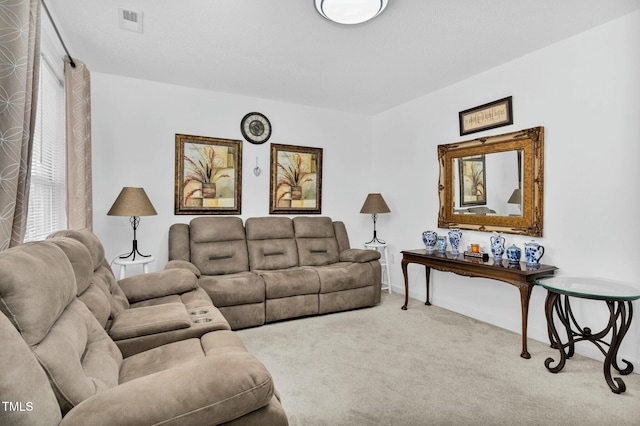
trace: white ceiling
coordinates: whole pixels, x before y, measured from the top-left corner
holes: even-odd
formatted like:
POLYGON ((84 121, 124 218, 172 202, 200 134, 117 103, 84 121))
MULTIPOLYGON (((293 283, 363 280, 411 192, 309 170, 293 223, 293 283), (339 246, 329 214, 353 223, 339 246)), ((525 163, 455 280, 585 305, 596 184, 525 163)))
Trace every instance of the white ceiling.
POLYGON ((631 12, 640 9, 640 0, 390 0, 387 9, 377 18, 362 25, 344 26, 327 21, 315 11, 312 0, 45 0, 72 56, 84 61, 91 71, 262 98, 372 115, 434 91, 631 12), (120 30, 118 22, 118 6, 143 11, 143 34, 120 30))

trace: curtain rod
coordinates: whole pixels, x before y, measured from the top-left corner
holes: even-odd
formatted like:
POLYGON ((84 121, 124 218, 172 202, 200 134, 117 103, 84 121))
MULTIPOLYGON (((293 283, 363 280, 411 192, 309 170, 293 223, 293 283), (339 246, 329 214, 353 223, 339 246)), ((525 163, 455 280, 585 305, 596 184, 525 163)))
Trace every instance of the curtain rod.
POLYGON ((70 64, 72 68, 73 68, 77 67, 65 44, 52 17, 44 1, 45 0, 42 0, 42 4, 47 15, 48 15, 49 19, 52 24, 55 31, 59 40, 62 45, 63 48, 70 60, 70 64))

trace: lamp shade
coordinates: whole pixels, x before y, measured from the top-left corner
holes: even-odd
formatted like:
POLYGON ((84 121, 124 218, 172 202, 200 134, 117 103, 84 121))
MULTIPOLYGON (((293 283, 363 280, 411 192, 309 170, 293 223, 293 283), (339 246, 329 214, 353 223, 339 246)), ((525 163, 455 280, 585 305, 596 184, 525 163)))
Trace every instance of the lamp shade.
POLYGON ((107 215, 116 216, 144 216, 157 215, 156 211, 143 188, 129 187, 124 187, 113 204, 107 215))
POLYGON ((390 210, 385 201, 380 193, 370 193, 367 197, 360 211, 360 213, 376 214, 381 213, 389 213, 390 210))
POLYGON ((521 190, 517 188, 518 189, 515 189, 507 202, 509 204, 521 204, 522 196, 521 190))

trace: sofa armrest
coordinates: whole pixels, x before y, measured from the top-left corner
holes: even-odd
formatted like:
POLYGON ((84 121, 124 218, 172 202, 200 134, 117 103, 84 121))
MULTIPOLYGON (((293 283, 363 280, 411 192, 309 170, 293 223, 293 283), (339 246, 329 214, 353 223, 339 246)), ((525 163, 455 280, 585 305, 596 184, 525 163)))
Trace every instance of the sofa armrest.
POLYGON ((142 274, 122 279, 118 283, 128 299, 131 303, 170 295, 179 294, 194 290, 197 286, 197 278, 191 271, 183 269, 171 269, 146 274, 142 274))
POLYGON ((274 390, 273 380, 267 370, 252 354, 241 352, 233 352, 197 359, 160 372, 139 378, 98 393, 79 404, 65 415, 60 425, 77 425, 81 424, 102 425, 178 424, 221 424, 243 416, 270 403, 274 390))
POLYGON ((121 340, 135 337, 144 336, 176 330, 180 329, 189 328, 192 324, 190 316, 186 309, 185 305, 181 303, 167 303, 159 305, 145 306, 120 311, 115 316, 108 331, 110 336, 113 340, 121 340))
POLYGON ((181 260, 171 260, 165 265, 165 270, 174 269, 185 269, 189 270, 195 274, 198 279, 201 275, 200 270, 192 263, 187 261, 181 260))
POLYGON ((382 255, 377 251, 373 250, 359 249, 348 249, 340 252, 340 261, 346 262, 363 263, 380 259, 382 255))

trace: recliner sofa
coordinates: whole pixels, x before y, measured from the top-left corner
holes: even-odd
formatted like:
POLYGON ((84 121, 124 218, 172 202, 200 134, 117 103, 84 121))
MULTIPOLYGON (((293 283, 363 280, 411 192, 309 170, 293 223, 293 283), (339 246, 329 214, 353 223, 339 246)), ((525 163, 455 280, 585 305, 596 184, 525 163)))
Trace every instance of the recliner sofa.
MULTIPOLYGON (((86 283, 86 277, 94 275, 85 262, 68 253, 81 252, 82 245, 70 239, 55 239, 25 244, 0 252, 0 338, 2 342, 0 353, 0 394, 4 403, 0 413, 0 424, 23 425, 114 425, 169 424, 201 425, 206 424, 245 425, 287 425, 287 419, 278 398, 271 376, 262 363, 247 352, 240 338, 232 330, 219 330, 163 344, 157 340, 152 348, 125 357, 85 302, 97 293, 86 293, 91 285, 79 293, 77 282, 86 283), (83 302, 78 296, 86 294, 83 302)), ((97 284, 97 291, 105 290, 97 284)))
POLYGON ((239 217, 200 217, 192 219, 189 224, 180 223, 171 225, 169 232, 169 262, 166 269, 187 269, 197 275, 199 286, 205 290, 234 330, 280 320, 373 306, 381 301, 381 276, 380 253, 371 250, 351 249, 345 223, 326 217, 301 216, 293 218, 278 216, 247 218, 244 224, 239 217))
POLYGON ((105 257, 104 247, 99 239, 91 230, 63 230, 52 234, 47 238, 63 250, 72 264, 76 277, 78 298, 86 305, 117 345, 124 357, 168 343, 201 336, 213 330, 230 330, 229 324, 212 302, 209 296, 198 286, 196 277, 191 271, 175 269, 137 275, 117 281, 109 264, 105 257))

